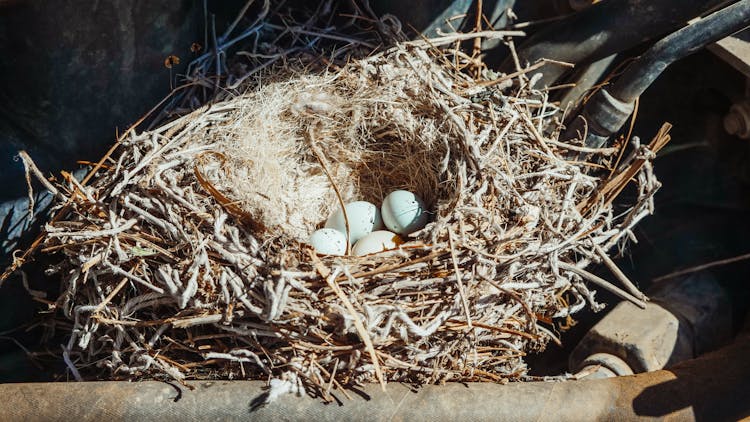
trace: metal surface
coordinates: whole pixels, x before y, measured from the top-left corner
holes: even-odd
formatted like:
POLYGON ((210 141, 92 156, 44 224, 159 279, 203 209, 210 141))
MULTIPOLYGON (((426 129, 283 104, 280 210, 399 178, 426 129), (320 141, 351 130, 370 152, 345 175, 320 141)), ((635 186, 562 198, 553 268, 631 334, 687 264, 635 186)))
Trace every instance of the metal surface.
MULTIPOLYGON (((647 293, 651 299, 644 311, 627 302, 619 304, 589 331, 570 356, 570 368, 575 372, 591 364, 591 356, 604 353, 620 358, 636 373, 658 370, 695 357, 726 344, 732 337, 732 307, 726 291, 710 273, 698 273, 686 278, 675 279, 657 284, 647 293)), ((621 373, 616 366, 606 365, 616 373, 621 373)))
POLYGON ((732 105, 728 113, 725 117, 723 121, 724 128, 728 134, 734 135, 742 139, 750 139, 750 102, 747 100, 743 100, 732 105))
MULTIPOLYGON (((548 25, 542 30, 527 39, 517 50, 521 62, 533 63, 542 58, 560 60, 580 65, 602 59, 615 53, 621 52, 675 30, 692 18, 710 9, 722 1, 690 0, 676 2, 672 0, 609 0, 599 2, 584 10, 558 22, 548 25)), ((543 76, 538 86, 551 85, 562 76, 566 69, 558 66, 545 66, 542 70, 543 76)), ((507 70, 512 68, 511 60, 506 60, 502 67, 507 70)))
POLYGON ((750 31, 746 30, 725 38, 707 46, 708 49, 747 77, 750 77, 750 31))
POLYGON ((642 55, 630 64, 614 84, 600 90, 585 106, 583 112, 572 121, 565 133, 561 137, 562 141, 580 137, 582 133, 586 133, 586 145, 590 147, 598 147, 606 143, 609 136, 617 132, 627 121, 636 101, 651 84, 674 62, 698 51, 710 44, 750 25, 750 0, 742 0, 709 15, 673 33, 659 41, 642 55))
POLYGON ((583 373, 590 371, 592 375, 584 375, 585 378, 607 378, 611 377, 633 375, 634 373, 630 366, 623 360, 617 356, 607 353, 594 353, 586 358, 577 366, 581 367, 579 373, 583 373))
POLYGON ((331 392, 342 402, 325 405, 321 400, 303 396, 287 395, 268 405, 261 406, 264 382, 190 382, 194 390, 181 392, 176 386, 158 382, 127 383, 121 382, 0 384, 3 405, 0 409, 0 421, 25 420, 65 421, 138 420, 182 421, 191 420, 312 420, 317 421, 372 420, 512 420, 561 421, 600 420, 632 420, 645 417, 670 417, 676 420, 736 420, 750 415, 750 334, 746 330, 730 345, 721 350, 681 364, 671 369, 624 377, 555 383, 469 384, 448 383, 442 386, 428 386, 415 390, 402 384, 389 384, 385 393, 375 384, 367 385, 358 392, 350 391, 351 402, 335 389, 331 392))
POLYGON ((732 34, 750 25, 750 0, 742 0, 725 8, 713 13, 662 39, 630 65, 609 90, 614 97, 624 102, 635 101, 667 67, 676 61, 700 50, 708 45, 732 34))
POLYGON ((562 136, 562 140, 568 140, 585 136, 585 146, 593 148, 597 148, 606 143, 610 135, 618 131, 627 120, 635 108, 634 102, 624 102, 611 95, 606 88, 597 91, 585 105, 582 112, 570 123, 562 136))
POLYGON ((575 86, 566 91, 560 100, 560 107, 568 110, 568 116, 571 111, 576 111, 580 106, 580 102, 584 95, 591 91, 594 86, 602 80, 614 63, 618 56, 614 54, 586 65, 577 67, 575 73, 571 79, 575 86))
POLYGON ((13 158, 19 149, 26 149, 44 172, 73 168, 77 160, 96 161, 116 138, 116 130, 123 131, 170 92, 170 70, 164 67, 164 61, 169 54, 179 56, 184 64, 171 69, 174 77, 191 58, 190 46, 192 42, 202 42, 200 2, 185 0, 166 2, 132 0, 93 2, 86 0, 68 0, 51 3, 43 0, 23 0, 3 8, 0 17, 0 78, 6 83, 0 84, 0 181, 3 185, 0 195, 2 200, 24 196, 26 191, 22 164, 13 158))

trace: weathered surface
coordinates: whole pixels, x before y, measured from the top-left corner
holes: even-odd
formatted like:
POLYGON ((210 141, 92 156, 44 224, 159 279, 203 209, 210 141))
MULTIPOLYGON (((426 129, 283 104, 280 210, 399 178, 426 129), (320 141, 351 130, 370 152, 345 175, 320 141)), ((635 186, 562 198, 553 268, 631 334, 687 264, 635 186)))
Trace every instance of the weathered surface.
POLYGON ((581 369, 581 363, 594 353, 607 353, 623 359, 636 374, 670 367, 679 362, 693 358, 727 343, 731 337, 731 305, 725 292, 717 281, 707 273, 700 273, 687 277, 656 285, 650 292, 652 300, 643 311, 628 302, 618 304, 607 316, 591 329, 570 356, 571 370, 576 371, 581 369))
POLYGON ((190 60, 190 43, 203 39, 197 28, 202 21, 200 4, 189 0, 166 2, 131 0, 112 2, 73 0, 51 3, 44 1, 31 0, 18 2, 3 9, 0 15, 0 95, 0 180, 3 184, 0 199, 15 197, 25 192, 20 163, 12 159, 19 148, 28 149, 41 168, 46 171, 75 167, 76 160, 96 160, 114 140, 117 127, 121 132, 170 92, 170 71, 164 67, 164 59, 171 54, 181 57, 183 64, 190 60))
POLYGON ((443 386, 427 386, 415 391, 401 384, 389 384, 387 392, 381 392, 375 383, 365 386, 360 393, 348 392, 354 400, 348 400, 337 390, 331 391, 342 403, 325 405, 318 399, 288 395, 269 405, 258 407, 253 405, 262 394, 263 382, 192 382, 193 391, 184 390, 180 395, 177 387, 157 382, 130 383, 122 382, 11 384, 0 385, 0 396, 4 397, 4 406, 0 407, 0 420, 75 420, 79 421, 120 420, 304 420, 327 421, 350 420, 534 420, 538 421, 631 420, 650 417, 668 417, 672 420, 736 420, 749 415, 750 375, 750 334, 746 330, 732 345, 698 359, 685 362, 667 372, 663 370, 632 376, 598 380, 556 383, 470 384, 449 383, 443 386))
POLYGON ((747 77, 750 77, 750 31, 745 30, 723 39, 707 47, 708 49, 747 77))

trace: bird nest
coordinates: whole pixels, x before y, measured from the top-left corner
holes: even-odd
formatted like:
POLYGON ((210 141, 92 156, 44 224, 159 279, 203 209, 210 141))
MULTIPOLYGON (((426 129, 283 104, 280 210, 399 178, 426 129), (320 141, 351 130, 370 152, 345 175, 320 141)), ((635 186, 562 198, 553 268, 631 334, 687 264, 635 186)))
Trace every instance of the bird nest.
POLYGON ((560 112, 521 70, 512 75, 471 77, 452 66, 453 52, 434 47, 437 42, 405 42, 373 56, 323 71, 304 71, 291 65, 279 66, 239 95, 203 107, 152 130, 125 136, 84 184, 71 177, 53 187, 59 213, 46 225, 40 247, 61 259, 52 269, 63 277, 57 308, 73 323, 63 355, 75 378, 276 379, 276 385, 320 391, 369 381, 427 383, 447 381, 501 381, 522 379, 528 374, 524 356, 557 339, 554 324, 589 306, 600 310, 591 285, 602 287, 638 304, 644 300, 618 270, 613 273, 626 284, 625 291, 585 270, 591 262, 612 263, 605 252, 623 245, 637 221, 650 212, 651 197, 659 185, 650 170, 649 158, 669 138, 663 130, 649 146, 630 143, 631 153, 615 163, 625 147, 595 149, 557 141, 560 112), (378 204, 394 188, 416 192, 425 200, 431 221, 396 249, 362 257, 317 255, 305 240, 343 202, 364 199, 378 204), (630 205, 612 202, 628 184, 630 205))

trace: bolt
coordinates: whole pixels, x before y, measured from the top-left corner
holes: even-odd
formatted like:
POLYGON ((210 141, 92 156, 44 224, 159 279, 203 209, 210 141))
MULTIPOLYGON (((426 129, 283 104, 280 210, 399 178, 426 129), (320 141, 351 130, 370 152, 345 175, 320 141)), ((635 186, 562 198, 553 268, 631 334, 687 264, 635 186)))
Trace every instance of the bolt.
POLYGON ((743 101, 732 105, 728 113, 724 118, 723 123, 725 129, 727 133, 734 135, 742 139, 750 139, 750 103, 743 101))
POLYGON ((734 113, 731 112, 725 116, 723 122, 724 128, 726 132, 732 135, 738 134, 742 129, 742 122, 741 117, 734 113))

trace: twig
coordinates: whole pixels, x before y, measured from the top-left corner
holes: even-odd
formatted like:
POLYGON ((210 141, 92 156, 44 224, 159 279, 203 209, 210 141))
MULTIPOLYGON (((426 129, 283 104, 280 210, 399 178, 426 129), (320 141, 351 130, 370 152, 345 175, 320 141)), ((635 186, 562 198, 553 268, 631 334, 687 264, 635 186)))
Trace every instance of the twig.
POLYGON ((227 28, 222 35, 220 39, 221 43, 222 42, 226 41, 242 18, 243 18, 249 8, 254 2, 254 0, 248 0, 237 15, 235 19, 227 28))
POLYGON ((596 252, 605 264, 618 279, 628 291, 641 300, 648 300, 647 296, 638 289, 634 284, 619 268, 599 245, 594 244, 594 248, 596 252))
POLYGON ((712 268, 739 262, 750 259, 750 253, 718 260, 680 270, 657 277, 652 280, 655 282, 659 282, 678 277, 706 270, 712 268))
POLYGON ((139 222, 135 219, 130 219, 120 226, 109 229, 101 230, 96 230, 73 232, 59 231, 51 231, 47 233, 47 237, 52 238, 65 237, 69 237, 72 239, 79 239, 108 237, 113 236, 131 229, 139 222))
POLYGON ((21 150, 18 154, 21 159, 26 170, 26 175, 29 191, 30 204, 32 213, 33 213, 33 191, 31 190, 31 186, 28 174, 29 172, 33 174, 42 185, 52 194, 61 198, 65 201, 69 199, 64 195, 46 179, 42 173, 35 164, 29 155, 25 151, 21 150))
MULTIPOLYGON (((579 211, 584 215, 588 213, 596 203, 596 201, 602 200, 605 205, 609 205, 629 183, 632 179, 643 167, 648 162, 648 157, 641 157, 636 159, 624 170, 610 177, 595 194, 586 198, 578 206, 579 211)), ((657 154, 671 139, 669 132, 672 124, 664 123, 649 145, 647 151, 653 154, 657 154)))
POLYGON ((484 87, 489 87, 494 86, 506 81, 528 73, 538 69, 547 64, 554 64, 559 65, 565 67, 574 67, 574 65, 570 63, 547 59, 543 59, 538 62, 526 68, 503 76, 489 81, 481 82, 476 85, 484 87))
MULTIPOLYGON (((481 74, 481 46, 482 41, 481 37, 475 37, 473 45, 472 57, 476 64, 476 61, 480 61, 475 67, 475 73, 474 77, 479 78, 481 74)), ((483 5, 483 0, 477 0, 476 4, 477 10, 475 22, 474 32, 481 32, 482 27, 483 5)))
POLYGON ((118 284, 96 308, 91 314, 97 314, 101 312, 107 305, 119 292, 127 283, 130 280, 124 276, 118 284))
POLYGON ((459 294, 460 295, 466 318, 466 322, 469 330, 473 329, 472 328, 471 313, 463 284, 461 272, 460 272, 456 255, 453 238, 453 234, 449 229, 448 236, 452 262, 455 273, 459 294))
POLYGON ((315 142, 315 138, 313 134, 313 128, 309 127, 307 133, 309 146, 316 157, 334 191, 341 208, 345 223, 346 234, 345 234, 347 243, 346 248, 346 253, 347 255, 351 253, 351 243, 350 238, 351 228, 345 203, 338 187, 329 170, 328 162, 325 157, 325 156, 315 142))
POLYGON ((629 293, 623 290, 603 279, 576 266, 563 262, 559 262, 558 265, 561 269, 575 273, 587 280, 607 290, 621 298, 629 301, 642 309, 645 309, 646 305, 643 301, 633 296, 629 293))
POLYGON ((421 48, 430 47, 428 46, 438 47, 453 43, 457 41, 463 41, 477 38, 494 39, 509 37, 519 37, 527 35, 522 31, 478 31, 480 32, 463 33, 451 34, 439 37, 431 38, 424 40, 418 40, 405 42, 402 44, 421 48))
MULTIPOLYGON (((350 314, 359 335, 362 340, 365 344, 367 350, 370 355, 375 371, 376 376, 381 386, 382 391, 386 391, 386 383, 376 351, 369 335, 352 304, 337 284, 335 280, 337 275, 335 272, 326 278, 326 282, 346 308, 350 314)), ((311 258, 315 259, 314 255, 311 254, 311 258)))
POLYGON ((605 148, 593 148, 581 146, 574 145, 569 143, 560 142, 552 139, 547 139, 546 142, 548 145, 552 145, 561 148, 573 151, 585 153, 593 153, 598 154, 604 156, 611 155, 621 150, 615 147, 605 148))

